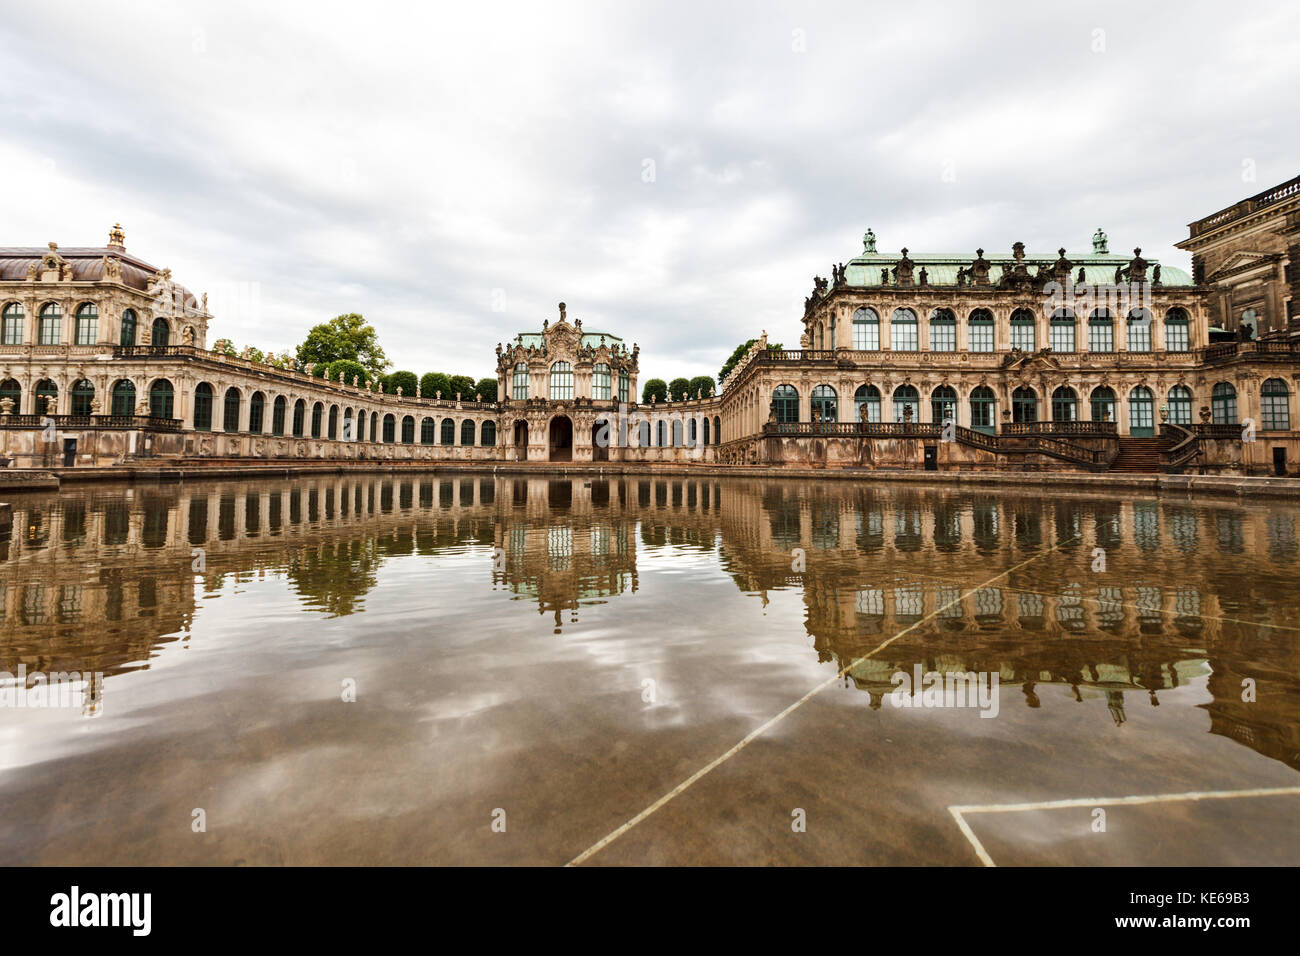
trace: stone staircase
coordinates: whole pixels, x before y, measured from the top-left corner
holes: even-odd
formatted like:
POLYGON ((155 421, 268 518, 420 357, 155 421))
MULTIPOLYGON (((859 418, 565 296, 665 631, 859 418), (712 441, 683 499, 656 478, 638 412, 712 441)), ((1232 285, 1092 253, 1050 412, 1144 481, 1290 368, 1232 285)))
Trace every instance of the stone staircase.
POLYGON ((1161 453, 1169 444, 1166 440, 1158 437, 1144 438, 1119 437, 1119 453, 1111 464, 1108 471, 1123 473, 1158 473, 1162 472, 1161 461, 1161 453))

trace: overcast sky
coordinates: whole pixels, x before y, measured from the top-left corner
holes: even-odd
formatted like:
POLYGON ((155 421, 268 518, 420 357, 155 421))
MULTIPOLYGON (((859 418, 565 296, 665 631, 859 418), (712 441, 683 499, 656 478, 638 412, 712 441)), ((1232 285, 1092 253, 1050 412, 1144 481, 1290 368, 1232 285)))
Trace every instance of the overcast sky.
POLYGON ((784 3, 524 4, 222 3, 2 3, 0 90, 0 245, 102 245, 113 222, 122 221, 129 249, 209 299, 216 316, 209 335, 278 352, 299 342, 310 326, 344 311, 365 314, 397 369, 492 375, 495 344, 555 317, 559 300, 590 329, 610 330, 640 344, 642 377, 714 374, 735 344, 762 331, 793 345, 812 275, 861 251, 861 234, 872 226, 883 250, 1005 252, 1019 239, 1034 253, 1086 249, 1097 226, 1107 229, 1112 247, 1188 268, 1188 258, 1173 248, 1192 220, 1300 173, 1300 6, 1293 3, 885 4, 784 3))

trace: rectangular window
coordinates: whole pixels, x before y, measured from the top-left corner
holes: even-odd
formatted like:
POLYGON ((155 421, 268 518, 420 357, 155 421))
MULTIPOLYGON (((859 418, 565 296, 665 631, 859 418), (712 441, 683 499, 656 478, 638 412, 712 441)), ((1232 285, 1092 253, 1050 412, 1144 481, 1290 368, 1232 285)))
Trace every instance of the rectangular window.
POLYGON ((1075 351, 1075 324, 1071 323, 1053 323, 1050 327, 1050 346, 1053 352, 1059 352, 1071 353, 1075 351))
POLYGON ((1036 343, 1035 326, 1031 323, 1014 322, 1011 326, 1011 347, 1026 351, 1036 351, 1036 343))
POLYGON ((1127 346, 1129 352, 1147 352, 1151 351, 1150 342, 1150 327, 1149 320, 1144 322, 1133 322, 1128 325, 1128 335, 1127 346))
POLYGON ((3 319, 2 343, 6 345, 23 345, 23 317, 16 315, 6 315, 3 319))
POLYGON ((1166 326, 1166 350, 1172 352, 1184 352, 1189 351, 1189 328, 1186 322, 1168 322, 1166 326))
POLYGON ((954 322, 936 322, 931 324, 931 341, 930 346, 932 351, 951 352, 956 350, 956 326, 954 322))
POLYGON ((970 336, 970 352, 994 352, 994 328, 992 323, 972 323, 969 328, 970 336))
POLYGON ((879 334, 879 322, 868 323, 864 322, 854 322, 853 328, 854 334, 854 350, 879 350, 880 345, 879 334))
POLYGON ((1261 408, 1262 428, 1266 430, 1289 430, 1289 412, 1288 408, 1289 396, 1284 394, 1275 395, 1264 394, 1261 399, 1261 408))
POLYGON ((619 375, 618 398, 618 402, 626 404, 629 399, 629 377, 627 373, 623 372, 619 375))
POLYGON ((915 322, 893 322, 891 326, 891 348, 896 351, 914 351, 918 349, 917 332, 917 326, 915 322))
POLYGON ((39 345, 56 345, 61 343, 61 317, 41 317, 39 324, 39 345))
POLYGON ((78 317, 75 345, 94 345, 97 340, 97 317, 78 317))
POLYGON ((1109 323, 1089 323, 1089 350, 1093 352, 1112 352, 1114 347, 1113 338, 1113 326, 1109 323))

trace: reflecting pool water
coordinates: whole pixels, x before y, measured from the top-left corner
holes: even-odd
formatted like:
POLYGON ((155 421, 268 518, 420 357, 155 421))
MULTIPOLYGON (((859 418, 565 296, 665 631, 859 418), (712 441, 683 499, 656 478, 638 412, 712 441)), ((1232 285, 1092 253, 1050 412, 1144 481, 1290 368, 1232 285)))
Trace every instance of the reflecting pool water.
POLYGON ((1056 494, 1047 498, 871 480, 810 482, 670 478, 540 479, 484 476, 357 476, 78 488, 13 498, 13 531, 0 550, 0 860, 44 864, 584 863, 1269 864, 1300 862, 1300 589, 1296 586, 1300 508, 1283 503, 1056 494), (58 687, 41 685, 71 671, 88 680, 58 687))

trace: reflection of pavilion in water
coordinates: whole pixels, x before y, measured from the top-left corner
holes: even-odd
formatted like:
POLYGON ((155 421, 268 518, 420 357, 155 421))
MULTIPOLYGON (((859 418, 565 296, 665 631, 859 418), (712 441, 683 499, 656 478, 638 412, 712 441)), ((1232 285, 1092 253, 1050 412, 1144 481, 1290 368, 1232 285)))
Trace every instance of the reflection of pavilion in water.
POLYGON ((197 606, 196 585, 211 594, 228 582, 282 574, 307 608, 342 616, 362 610, 381 564, 391 557, 492 547, 492 580, 562 621, 565 613, 637 588, 637 550, 674 545, 717 551, 722 567, 746 593, 799 589, 812 642, 821 660, 850 666, 846 675, 878 705, 896 670, 998 672, 1002 685, 1021 687, 1026 705, 1039 706, 1041 685, 1059 684, 1078 701, 1105 700, 1117 724, 1136 695, 1145 704, 1209 671, 1211 730, 1300 768, 1298 656, 1291 633, 1237 621, 1294 622, 1298 596, 1276 584, 1293 570, 1297 548, 1294 512, 1152 500, 1116 501, 1064 494, 1045 502, 929 488, 923 493, 895 486, 649 477, 549 479, 473 477, 338 475, 275 483, 237 481, 74 490, 16 499, 12 539, 0 545, 0 670, 98 670, 110 675, 145 666, 164 644, 186 637, 197 606), (1242 678, 1258 680, 1258 703, 1241 702, 1242 678), (1050 555, 987 585, 997 573, 1050 549, 1050 555), (1093 548, 1106 549, 1110 574, 1092 573, 1093 548), (1215 570, 1228 564, 1259 572, 1223 578, 1215 570), (795 548, 805 551, 803 571, 791 570, 795 548), (207 568, 198 574, 192 566, 201 547, 207 568))

